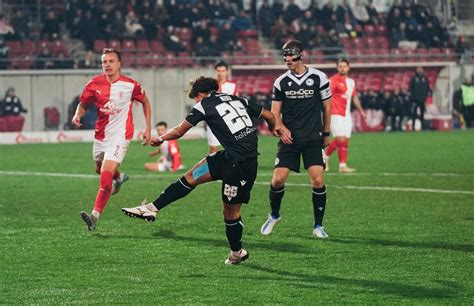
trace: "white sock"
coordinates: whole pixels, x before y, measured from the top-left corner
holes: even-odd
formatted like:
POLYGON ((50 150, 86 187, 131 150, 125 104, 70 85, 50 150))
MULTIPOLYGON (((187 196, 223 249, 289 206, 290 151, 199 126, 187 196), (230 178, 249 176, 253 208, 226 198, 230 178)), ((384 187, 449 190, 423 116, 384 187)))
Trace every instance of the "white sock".
POLYGON ((346 163, 340 163, 339 166, 339 168, 343 168, 347 166, 346 163))
POLYGON ((93 210, 91 214, 96 220, 98 220, 100 216, 100 213, 98 211, 94 210, 93 210))

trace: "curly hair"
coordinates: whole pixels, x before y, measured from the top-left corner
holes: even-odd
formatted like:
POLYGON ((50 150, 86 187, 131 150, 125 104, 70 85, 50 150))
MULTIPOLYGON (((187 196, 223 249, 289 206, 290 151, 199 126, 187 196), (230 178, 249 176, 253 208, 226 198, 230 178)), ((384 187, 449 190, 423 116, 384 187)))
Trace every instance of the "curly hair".
POLYGON ((212 91, 217 91, 219 87, 218 81, 216 79, 208 77, 201 76, 191 81, 189 85, 189 89, 187 90, 189 98, 194 99, 198 94, 199 93, 209 93, 212 91))

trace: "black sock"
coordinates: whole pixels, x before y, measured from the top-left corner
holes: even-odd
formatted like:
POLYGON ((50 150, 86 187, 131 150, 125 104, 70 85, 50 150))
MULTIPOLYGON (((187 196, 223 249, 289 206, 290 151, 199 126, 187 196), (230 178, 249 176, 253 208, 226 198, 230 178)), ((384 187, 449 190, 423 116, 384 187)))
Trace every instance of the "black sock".
POLYGON ((224 219, 225 224, 226 228, 226 234, 230 247, 232 251, 237 251, 241 250, 242 246, 243 222, 240 216, 238 219, 230 220, 224 219))
POLYGON ((278 187, 280 188, 273 187, 271 184, 270 188, 269 195, 271 210, 271 215, 275 218, 279 218, 280 216, 279 211, 280 213, 280 208, 282 199, 284 195, 285 187, 286 186, 278 187))
POLYGON ((313 188, 312 197, 313 206, 314 212, 314 218, 315 220, 314 227, 318 226, 322 226, 323 219, 325 211, 326 201, 326 189, 324 185, 323 187, 319 188, 313 188))
POLYGON ((153 203, 158 210, 160 210, 165 207, 169 204, 179 199, 184 197, 190 193, 194 188, 194 187, 189 184, 184 176, 177 181, 167 187, 153 203))

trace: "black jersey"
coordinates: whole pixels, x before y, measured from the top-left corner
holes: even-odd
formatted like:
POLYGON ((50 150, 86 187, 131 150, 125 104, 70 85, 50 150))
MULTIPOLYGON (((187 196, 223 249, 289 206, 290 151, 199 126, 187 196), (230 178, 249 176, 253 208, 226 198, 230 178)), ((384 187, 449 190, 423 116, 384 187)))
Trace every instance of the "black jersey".
POLYGON ((277 78, 274 83, 272 100, 283 103, 281 110, 282 120, 285 126, 290 130, 295 141, 304 141, 309 140, 322 139, 323 126, 321 113, 322 111, 322 102, 332 97, 331 93, 329 80, 326 75, 321 71, 313 68, 307 67, 306 71, 300 76, 295 75, 289 70, 277 78))
POLYGON ((192 110, 185 119, 194 126, 199 122, 205 120, 208 126, 225 149, 235 161, 240 161, 250 157, 255 157, 258 155, 257 148, 257 140, 256 127, 253 122, 252 117, 257 118, 261 115, 263 108, 255 104, 237 96, 213 92, 200 102, 195 104, 192 110))

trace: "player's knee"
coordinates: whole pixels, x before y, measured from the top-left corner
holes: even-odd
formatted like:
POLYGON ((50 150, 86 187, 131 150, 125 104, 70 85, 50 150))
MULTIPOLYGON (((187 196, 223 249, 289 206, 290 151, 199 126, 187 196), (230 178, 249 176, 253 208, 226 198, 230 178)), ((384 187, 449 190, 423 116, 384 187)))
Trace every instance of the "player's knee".
POLYGON ((223 209, 223 213, 224 219, 229 220, 234 220, 240 218, 240 209, 236 209, 239 207, 235 206, 235 207, 231 205, 224 205, 223 209))
POLYGON ((197 181, 194 179, 192 171, 187 171, 184 176, 184 177, 190 186, 195 186, 197 185, 197 181))
POLYGON ((286 176, 278 174, 274 174, 271 183, 274 188, 279 188, 283 187, 286 181, 286 176))
POLYGON ((323 175, 317 175, 312 177, 311 176, 311 181, 313 189, 314 188, 320 188, 324 186, 325 185, 324 180, 324 179, 323 175))

